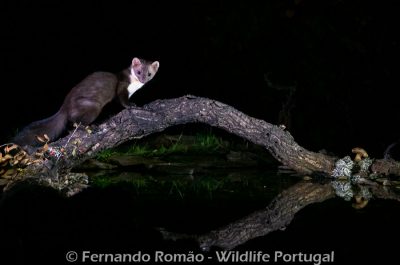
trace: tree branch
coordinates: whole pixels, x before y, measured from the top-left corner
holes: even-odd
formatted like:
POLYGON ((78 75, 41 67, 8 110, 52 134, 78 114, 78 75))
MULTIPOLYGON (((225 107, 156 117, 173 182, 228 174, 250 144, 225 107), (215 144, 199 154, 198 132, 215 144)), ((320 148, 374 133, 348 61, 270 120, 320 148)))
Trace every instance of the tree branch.
MULTIPOLYGON (((36 163, 29 166, 19 174, 19 179, 23 179, 38 175, 49 174, 57 177, 69 172, 73 168, 89 158, 93 157, 100 151, 114 147, 131 139, 140 138, 153 133, 162 131, 169 127, 181 124, 194 123, 204 123, 219 128, 243 138, 253 143, 264 147, 280 162, 286 167, 302 174, 321 173, 331 176, 337 158, 320 153, 311 152, 296 143, 290 133, 279 126, 248 116, 232 107, 217 101, 205 98, 190 96, 184 96, 179 98, 154 101, 140 108, 135 107, 124 110, 97 126, 92 126, 92 133, 84 129, 78 129, 73 135, 69 135, 49 145, 51 151, 62 150, 63 156, 55 160, 47 159, 40 163, 36 163)), ((400 175, 400 164, 394 161, 380 160, 375 160, 371 168, 376 174, 393 174, 400 175)))
MULTIPOLYGON (((76 146, 72 145, 67 147, 64 167, 70 168, 93 156, 102 150, 116 146, 126 141, 162 131, 169 127, 181 124, 194 123, 204 123, 219 128, 236 135, 256 144, 264 147, 281 163, 297 172, 306 174, 318 171, 330 174, 334 166, 335 159, 323 154, 311 152, 303 148, 296 143, 290 133, 277 126, 255 118, 250 117, 230 106, 217 101, 198 97, 187 96, 179 98, 155 101, 146 105, 142 108, 134 108, 126 109, 99 126, 90 135, 81 130, 72 138, 71 142, 80 141, 79 148, 75 151, 76 156, 71 155, 76 146)), ((53 146, 63 146, 68 138, 63 138, 53 144, 53 146)))

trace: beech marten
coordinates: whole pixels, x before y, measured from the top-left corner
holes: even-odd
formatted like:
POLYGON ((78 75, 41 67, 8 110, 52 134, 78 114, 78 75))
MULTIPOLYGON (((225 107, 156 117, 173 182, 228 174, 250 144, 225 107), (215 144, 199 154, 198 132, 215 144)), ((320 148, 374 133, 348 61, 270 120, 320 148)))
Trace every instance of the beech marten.
POLYGON ((67 95, 61 107, 58 112, 49 118, 34 122, 23 129, 12 141, 21 146, 39 146, 41 143, 37 140, 37 136, 42 136, 45 134, 53 141, 57 139, 63 132, 66 128, 68 123, 76 123, 84 125, 90 125, 99 115, 104 106, 116 97, 125 108, 135 104, 129 104, 129 98, 146 83, 152 79, 156 73, 159 67, 159 61, 151 62, 137 58, 133 58, 131 66, 117 75, 109 72, 97 72, 93 73, 87 77, 72 89, 67 95))

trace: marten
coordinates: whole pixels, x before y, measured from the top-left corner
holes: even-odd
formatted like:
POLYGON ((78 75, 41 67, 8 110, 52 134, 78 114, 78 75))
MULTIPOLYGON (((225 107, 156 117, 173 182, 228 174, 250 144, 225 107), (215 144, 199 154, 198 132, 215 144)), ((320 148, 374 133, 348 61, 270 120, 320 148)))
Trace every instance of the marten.
POLYGON ((157 72, 159 67, 159 61, 152 62, 134 57, 130 67, 117 74, 106 72, 95 72, 91 74, 73 88, 67 95, 63 103, 58 112, 49 118, 34 122, 29 125, 16 135, 13 142, 23 147, 27 146, 36 147, 42 144, 37 138, 46 134, 51 141, 55 141, 64 131, 69 123, 75 123, 85 125, 91 124, 99 115, 105 105, 115 98, 126 108, 132 105, 128 100, 132 95, 145 84, 152 79, 157 72))

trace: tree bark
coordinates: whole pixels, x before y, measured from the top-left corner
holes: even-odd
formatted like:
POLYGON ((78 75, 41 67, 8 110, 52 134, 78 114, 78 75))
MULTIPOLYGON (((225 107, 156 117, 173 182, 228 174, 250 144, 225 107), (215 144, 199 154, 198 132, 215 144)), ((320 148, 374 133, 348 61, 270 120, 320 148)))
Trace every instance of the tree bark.
MULTIPOLYGON (((91 133, 81 128, 75 132, 49 145, 50 149, 57 150, 63 149, 63 156, 55 160, 47 159, 40 163, 32 164, 19 173, 19 180, 37 176, 42 177, 50 172, 53 177, 66 174, 74 167, 94 156, 99 152, 119 145, 131 139, 140 138, 153 133, 162 131, 171 126, 190 123, 202 123, 219 128, 243 138, 253 143, 264 147, 280 162, 286 167, 301 174, 324 173, 327 177, 332 174, 337 158, 327 155, 310 151, 297 144, 291 134, 282 127, 249 116, 230 106, 212 99, 190 96, 185 96, 178 98, 161 100, 157 100, 141 107, 127 108, 98 126, 92 126, 91 133)), ((400 163, 381 159, 373 162, 371 169, 375 174, 391 174, 400 175, 400 163)))

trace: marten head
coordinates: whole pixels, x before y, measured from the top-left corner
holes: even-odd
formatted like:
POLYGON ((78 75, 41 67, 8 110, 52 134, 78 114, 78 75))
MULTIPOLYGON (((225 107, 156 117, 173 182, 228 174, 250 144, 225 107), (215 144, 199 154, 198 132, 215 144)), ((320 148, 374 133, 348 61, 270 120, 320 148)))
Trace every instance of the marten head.
POLYGON ((132 75, 138 79, 138 81, 144 84, 152 79, 156 73, 159 67, 159 62, 157 61, 151 62, 141 59, 135 57, 132 61, 131 70, 131 75, 132 75))

